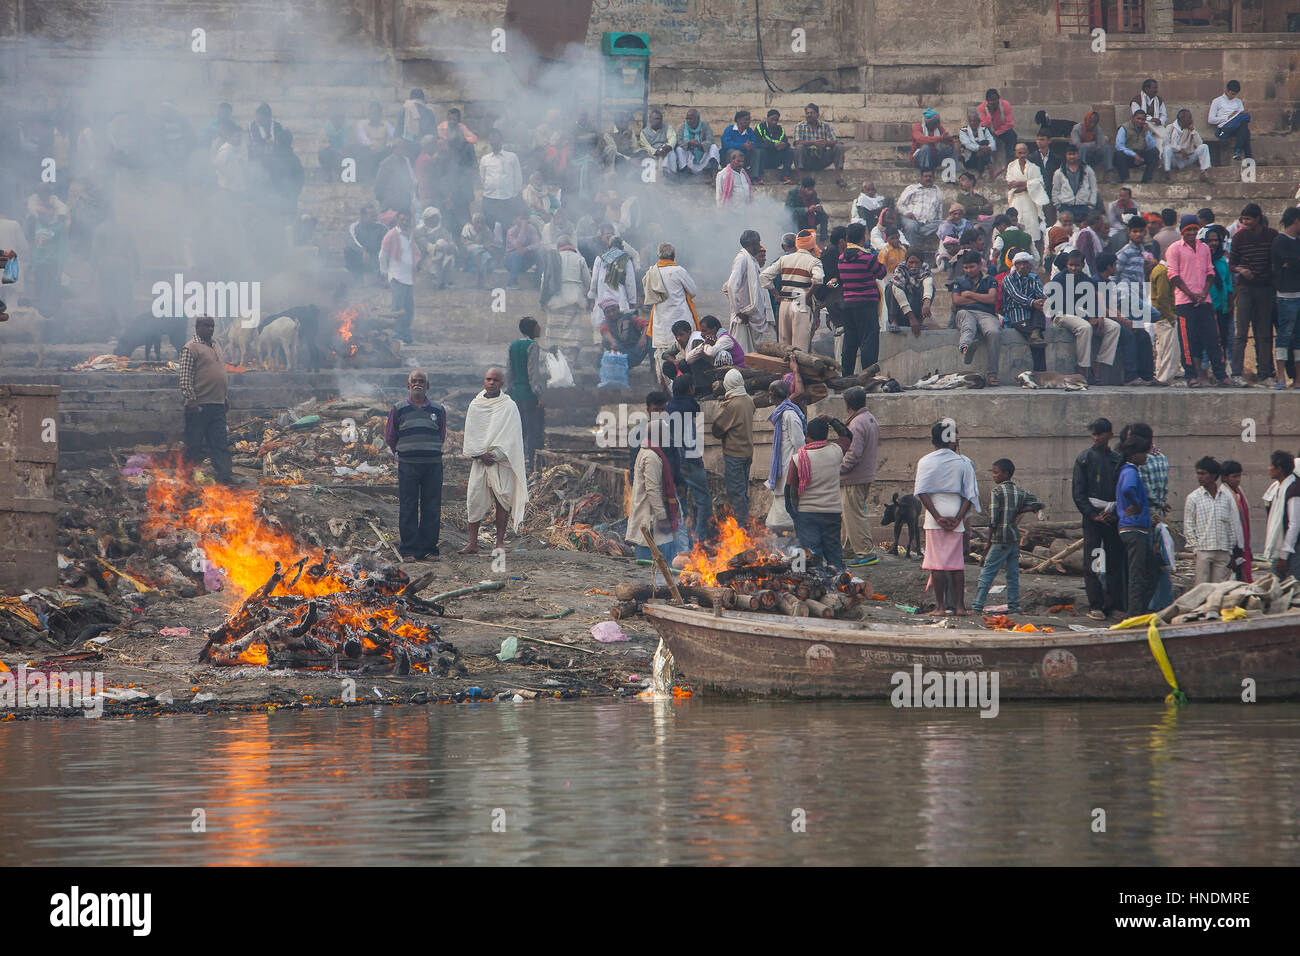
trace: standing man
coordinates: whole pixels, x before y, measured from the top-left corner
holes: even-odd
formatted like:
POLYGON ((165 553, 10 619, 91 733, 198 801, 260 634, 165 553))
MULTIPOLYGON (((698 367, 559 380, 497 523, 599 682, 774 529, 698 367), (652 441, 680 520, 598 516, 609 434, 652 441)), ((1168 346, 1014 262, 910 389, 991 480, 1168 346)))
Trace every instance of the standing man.
POLYGON ((1224 488, 1230 494, 1236 515, 1234 526, 1235 543, 1230 569, 1236 579, 1249 583, 1253 582, 1253 556, 1251 536, 1250 507, 1248 497, 1241 486, 1242 470, 1241 463, 1231 460, 1221 462, 1220 470, 1224 488))
POLYGON ((1098 418, 1089 425, 1093 445, 1078 456, 1074 464, 1072 479, 1072 498, 1082 517, 1084 581, 1090 608, 1086 616, 1101 622, 1110 612, 1126 607, 1124 584, 1125 552, 1118 534, 1118 515, 1116 511, 1116 484, 1122 460, 1109 446, 1113 438, 1113 427, 1108 419, 1098 418))
POLYGON ((1277 335, 1275 343, 1275 352, 1277 383, 1282 384, 1288 358, 1292 364, 1292 389, 1300 387, 1300 349, 1300 206, 1286 208, 1281 218, 1282 232, 1272 241, 1271 264, 1276 285, 1277 305, 1277 335))
POLYGON ((745 230, 739 240, 741 248, 734 258, 730 274, 723 291, 730 303, 731 318, 728 331, 746 353, 754 352, 758 343, 767 331, 772 319, 770 298, 760 283, 760 267, 756 258, 760 247, 760 236, 755 230, 745 230))
POLYGON ((649 534, 666 561, 671 561, 677 552, 675 537, 680 525, 680 506, 669 457, 662 445, 666 432, 664 413, 667 397, 662 392, 650 392, 646 399, 646 407, 650 417, 645 426, 644 440, 636 454, 632 472, 632 482, 625 539, 632 544, 638 561, 649 562, 653 554, 645 539, 645 532, 649 534))
POLYGON ((845 152, 843 143, 838 142, 830 124, 821 121, 819 107, 813 103, 808 103, 804 110, 804 121, 796 126, 793 143, 796 167, 803 171, 815 171, 824 169, 833 163, 837 174, 836 184, 842 189, 847 188, 843 176, 845 152))
POLYGON ((1216 137, 1222 141, 1235 136, 1233 160, 1251 157, 1249 122, 1251 118, 1240 96, 1240 82, 1231 79, 1226 85, 1224 94, 1214 99, 1211 103, 1207 117, 1207 121, 1216 128, 1216 137))
POLYGON ((970 511, 980 512, 978 485, 971 459, 959 453, 959 441, 955 424, 951 419, 945 419, 932 426, 931 439, 935 450, 917 461, 914 491, 925 509, 925 552, 922 568, 931 572, 930 585, 935 597, 937 614, 968 615, 964 602, 965 520, 970 511))
MULTIPOLYGON (((1278 234, 1275 230, 1265 225, 1260 205, 1249 203, 1243 208, 1239 218, 1240 226, 1233 238, 1228 255, 1228 263, 1236 290, 1236 332, 1233 348, 1233 368, 1243 374, 1247 337, 1253 333, 1255 352, 1255 382, 1263 384, 1275 375, 1274 330, 1273 311, 1277 302, 1272 264, 1272 250, 1278 234)), ((1285 384, 1285 370, 1276 379, 1285 384)))
POLYGON ((818 319, 813 306, 812 291, 823 284, 824 273, 821 261, 817 254, 816 236, 810 229, 803 229, 795 237, 795 250, 782 255, 761 270, 760 281, 764 288, 775 291, 779 276, 779 308, 778 343, 808 351, 818 319))
POLYGON ((410 216, 408 212, 398 210, 394 226, 385 236, 380 246, 379 269, 388 279, 392 296, 392 310, 396 317, 395 336, 406 344, 412 344, 411 329, 414 312, 414 277, 423 255, 418 244, 413 241, 410 231, 410 216))
POLYGON ((879 423, 866 408, 866 391, 857 385, 844 392, 844 401, 850 414, 847 423, 850 441, 840 464, 840 502, 842 518, 841 546, 850 567, 868 566, 879 562, 867 517, 867 497, 877 464, 879 441, 879 423))
POLYGON ((522 425, 518 408, 510 397, 502 392, 505 374, 499 367, 491 367, 485 373, 483 390, 473 399, 466 413, 462 454, 472 461, 467 487, 467 545, 457 553, 465 555, 478 554, 478 536, 481 523, 495 514, 495 549, 503 549, 508 520, 516 531, 524 516, 528 495, 522 425))
POLYGON ((417 368, 408 375, 408 398, 398 403, 390 410, 385 431, 386 442, 398 459, 398 474, 400 553, 407 560, 422 561, 439 554, 440 518, 443 482, 442 452, 446 436, 446 414, 444 406, 428 401, 428 374, 417 368))
POLYGON ((1145 436, 1129 429, 1119 447, 1123 460, 1117 479, 1115 504, 1118 515, 1118 533, 1125 552, 1124 581, 1126 616, 1133 617, 1148 613, 1157 583, 1151 543, 1152 521, 1147 492, 1139 471, 1150 451, 1151 443, 1145 436))
POLYGON ((878 257, 865 247, 866 227, 864 223, 854 223, 847 228, 845 251, 840 255, 837 266, 843 302, 841 314, 844 326, 841 348, 841 365, 845 376, 854 375, 855 363, 860 359, 864 371, 876 363, 879 353, 880 280, 885 279, 885 270, 878 257))
POLYGON ((1201 226, 1195 214, 1185 214, 1180 221, 1181 240, 1171 245, 1165 256, 1170 281, 1174 288, 1183 364, 1188 387, 1199 387, 1199 368, 1202 351, 1208 352, 1217 384, 1225 387, 1231 384, 1227 378, 1217 322, 1209 296, 1215 274, 1209 247, 1195 238, 1201 226))
POLYGON ((506 380, 506 392, 519 408, 527 468, 533 470, 536 450, 545 445, 545 412, 542 402, 545 380, 541 367, 541 348, 537 340, 541 333, 540 324, 531 316, 524 316, 518 323, 521 336, 509 346, 506 380))
POLYGON ((519 161, 515 153, 503 150, 503 137, 500 130, 493 128, 488 135, 491 150, 479 160, 479 170, 483 199, 482 204, 485 220, 495 231, 499 223, 502 231, 498 238, 504 240, 504 232, 510 225, 519 208, 520 202, 519 196, 524 183, 519 161))
POLYGON ((1234 522, 1235 502, 1231 493, 1219 486, 1220 464, 1214 457, 1206 456, 1196 462, 1195 469, 1199 487, 1186 498, 1183 530, 1188 549, 1195 553, 1195 584, 1227 581, 1231 575, 1230 561, 1236 541, 1234 522))
POLYGON ((713 507, 707 472, 703 460, 703 437, 696 426, 702 421, 701 409, 695 397, 691 374, 681 374, 672 380, 672 399, 667 403, 666 411, 673 428, 673 440, 670 444, 676 453, 671 457, 676 466, 674 477, 679 500, 684 502, 688 490, 693 501, 695 511, 694 522, 691 532, 692 544, 697 544, 709 538, 713 507))
POLYGON ((184 425, 184 460, 191 465, 199 463, 206 457, 210 459, 217 480, 226 485, 234 485, 227 431, 228 394, 225 361, 219 346, 214 342, 215 319, 201 315, 195 321, 195 335, 181 350, 179 358, 179 385, 185 400, 184 425))
POLYGON ((695 332, 700 326, 694 303, 697 287, 694 279, 686 269, 675 262, 675 247, 666 241, 658 246, 658 259, 655 265, 649 268, 643 278, 644 302, 651 307, 651 343, 654 350, 654 367, 657 377, 660 373, 664 355, 676 343, 672 330, 676 322, 687 321, 695 332))
POLYGON ((842 527, 838 483, 843 454, 839 444, 828 440, 830 425, 828 418, 822 416, 809 421, 806 433, 807 442, 795 455, 787 470, 784 491, 787 511, 792 516, 799 545, 813 556, 821 559, 825 567, 838 570, 844 566, 841 544, 842 527))
POLYGON ((724 482, 727 500, 738 523, 744 526, 749 521, 749 504, 748 483, 753 454, 752 426, 755 406, 746 389, 744 379, 740 371, 734 368, 728 370, 723 380, 724 396, 715 414, 710 428, 714 437, 721 440, 724 464, 724 482))

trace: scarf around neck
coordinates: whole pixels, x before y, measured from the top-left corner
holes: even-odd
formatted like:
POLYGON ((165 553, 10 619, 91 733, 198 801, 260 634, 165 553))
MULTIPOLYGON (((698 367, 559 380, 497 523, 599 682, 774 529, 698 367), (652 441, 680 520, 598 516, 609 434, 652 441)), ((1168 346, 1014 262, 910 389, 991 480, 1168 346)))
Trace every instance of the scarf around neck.
POLYGON ((781 452, 783 445, 784 417, 785 413, 791 411, 795 413, 799 420, 802 428, 806 429, 806 417, 803 411, 787 397, 783 402, 773 410, 768 419, 773 425, 772 453, 769 469, 769 475, 765 482, 765 486, 770 490, 775 490, 778 479, 782 472, 781 452))
POLYGON ((795 493, 801 495, 811 481, 811 462, 808 452, 825 447, 830 443, 826 440, 808 442, 795 455, 796 481, 795 493))

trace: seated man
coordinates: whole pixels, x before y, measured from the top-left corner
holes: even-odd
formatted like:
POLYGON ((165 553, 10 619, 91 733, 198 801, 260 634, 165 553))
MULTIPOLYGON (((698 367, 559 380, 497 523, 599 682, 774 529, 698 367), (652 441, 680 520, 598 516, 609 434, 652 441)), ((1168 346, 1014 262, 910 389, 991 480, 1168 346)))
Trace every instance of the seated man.
POLYGON ((785 207, 790 215, 793 231, 797 233, 802 230, 815 230, 820 240, 825 241, 827 235, 828 217, 817 194, 815 180, 811 176, 802 178, 800 186, 789 191, 785 203, 785 207))
POLYGON ((626 355, 629 370, 640 364, 652 351, 649 330, 649 321, 640 317, 637 311, 621 311, 618 302, 612 298, 606 298, 602 304, 604 319, 598 329, 605 349, 626 355))
POLYGON ((899 332, 909 327, 915 336, 921 334, 924 323, 932 317, 931 305, 935 292, 934 281, 929 269, 923 262, 920 253, 913 251, 907 251, 903 264, 896 267, 886 278, 885 295, 888 331, 899 332))
POLYGON ((436 207, 426 207, 422 213, 421 221, 414 231, 415 241, 420 244, 429 273, 431 288, 446 289, 450 283, 451 276, 455 268, 457 253, 457 246, 451 234, 443 224, 441 213, 436 207))
POLYGON ((1000 274, 1004 321, 1004 327, 1017 332, 1026 340, 1030 348, 1034 372, 1046 370, 1044 351, 1046 343, 1044 335, 1045 323, 1043 310, 1046 302, 1045 293, 1036 273, 1032 268, 1036 259, 1029 251, 1018 251, 1013 258, 1011 271, 1000 274))
POLYGON ((694 371, 697 363, 703 362, 705 366, 744 366, 745 353, 734 337, 722 329, 720 321, 715 316, 705 315, 700 320, 700 329, 702 341, 685 352, 681 359, 694 371))
POLYGON ((741 152, 744 160, 743 165, 751 180, 756 183, 761 182, 761 164, 757 136, 751 125, 751 113, 746 110, 739 110, 734 114, 733 123, 724 129, 721 140, 721 152, 725 157, 733 150, 741 152))
POLYGON ((654 158, 666 172, 676 172, 675 155, 677 140, 676 134, 672 127, 664 124, 662 111, 656 108, 650 111, 648 125, 643 128, 639 134, 637 154, 642 157, 654 158))
POLYGON ((796 126, 793 143, 796 168, 805 171, 815 171, 827 168, 833 163, 838 175, 836 183, 840 188, 847 188, 842 176, 845 155, 843 144, 836 141, 834 132, 830 124, 821 121, 819 107, 810 102, 805 108, 805 120, 796 126))
POLYGON ((1081 162, 1079 148, 1072 143, 1066 147, 1065 162, 1056 170, 1050 188, 1052 203, 1059 212, 1070 211, 1077 221, 1086 219, 1097 203, 1098 191, 1096 174, 1091 167, 1081 162))
MULTIPOLYGON (((968 123, 959 130, 958 135, 963 165, 977 175, 983 175, 991 165, 997 145, 997 141, 989 127, 981 124, 979 113, 972 109, 968 115, 968 123)), ((916 137, 914 129, 913 141, 915 145, 916 137)))
POLYGON ((505 244, 505 263, 509 273, 509 289, 519 289, 519 275, 535 268, 540 269, 539 253, 541 245, 540 233, 532 224, 525 213, 520 212, 514 219, 514 223, 508 231, 505 244))
POLYGON ((962 172, 958 179, 959 190, 955 200, 963 207, 965 214, 973 220, 978 220, 982 217, 992 217, 993 213, 992 203, 983 195, 975 192, 977 181, 975 175, 970 172, 962 172))
POLYGON ((601 163, 609 169, 630 162, 636 151, 637 137, 632 128, 632 115, 625 112, 616 115, 614 128, 604 133, 601 144, 601 163))
POLYGON ((1105 178, 1107 182, 1113 181, 1113 164, 1114 150, 1100 124, 1100 117, 1098 111, 1092 110, 1087 113, 1081 123, 1075 124, 1070 133, 1070 142, 1078 148, 1081 161, 1093 167, 1100 161, 1106 173, 1105 178))
POLYGON ((923 119, 912 125, 912 164, 921 170, 932 170, 945 159, 955 156, 954 138, 942 127, 938 112, 930 107, 923 111, 923 119))
POLYGON ((920 181, 907 186, 900 195, 895 207, 900 217, 900 225, 910 244, 915 243, 921 236, 935 236, 942 218, 942 193, 935 183, 935 175, 933 169, 923 168, 920 173, 920 181))
POLYGON ((1134 283, 1116 278, 1117 260, 1114 255, 1103 253, 1097 260, 1100 304, 1108 318, 1120 326, 1119 352, 1122 357, 1124 368, 1123 381, 1126 386, 1159 384, 1155 377, 1153 339, 1144 326, 1155 317, 1142 294, 1143 281, 1134 283))
POLYGON ((1167 173, 1173 168, 1182 169, 1194 163, 1198 164, 1201 171, 1200 178, 1201 182, 1210 182, 1208 171, 1211 165, 1209 149, 1196 129, 1190 111, 1185 108, 1178 112, 1176 120, 1170 131, 1169 142, 1164 151, 1164 168, 1167 173))
POLYGON ((1150 182, 1154 174, 1159 156, 1156 137, 1149 126, 1145 112, 1139 109, 1131 115, 1130 122, 1120 127, 1116 134, 1116 140, 1114 161, 1120 182, 1128 182, 1130 168, 1139 167, 1143 170, 1142 183, 1150 182))
POLYGON ((708 173, 712 182, 712 174, 718 170, 722 162, 719 149, 710 125, 701 119, 698 109, 692 108, 687 111, 684 122, 677 135, 677 144, 674 165, 675 171, 693 174, 708 173))
POLYGON ((794 151, 780 122, 780 112, 774 108, 767 111, 766 122, 758 124, 755 130, 758 141, 761 164, 759 168, 760 177, 771 170, 781 170, 781 184, 789 184, 793 182, 793 173, 794 151))
POLYGON ((1104 317, 1099 299, 1097 282, 1084 274, 1084 255, 1076 251, 1068 253, 1064 269, 1046 286, 1044 311, 1053 327, 1064 328, 1075 337, 1077 371, 1087 377, 1090 385, 1098 384, 1099 366, 1114 364, 1120 337, 1120 327, 1117 322, 1104 317), (1101 335, 1101 344, 1095 364, 1092 358, 1092 346, 1094 333, 1101 335))
POLYGON ((1118 194, 1118 198, 1107 206, 1107 217, 1109 228, 1109 233, 1112 238, 1118 235, 1127 235, 1129 218, 1135 215, 1140 216, 1140 210, 1132 196, 1132 190, 1127 187, 1120 187, 1118 194))
POLYGON ((997 289, 995 280, 984 272, 982 256, 977 252, 969 251, 961 257, 962 274, 949 285, 959 333, 959 351, 966 366, 972 363, 978 339, 984 339, 987 355, 986 384, 992 388, 998 385, 997 375, 1000 355, 999 342, 1001 323, 996 314, 995 307, 997 289))
POLYGON ((1231 79, 1226 85, 1224 94, 1214 99, 1210 105, 1207 121, 1216 128, 1216 137, 1223 142, 1230 138, 1235 138, 1233 160, 1251 157, 1249 122, 1251 118, 1240 97, 1240 82, 1231 79))

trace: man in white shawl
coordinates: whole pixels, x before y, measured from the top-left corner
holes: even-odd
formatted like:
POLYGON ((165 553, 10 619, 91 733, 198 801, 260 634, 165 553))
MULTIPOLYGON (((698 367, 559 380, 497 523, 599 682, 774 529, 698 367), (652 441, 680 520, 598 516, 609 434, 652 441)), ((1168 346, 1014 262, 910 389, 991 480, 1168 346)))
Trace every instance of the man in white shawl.
POLYGON ((593 260, 588 298, 592 304, 590 315, 595 344, 600 344, 599 327, 605 320, 604 311, 601 304, 607 297, 618 301, 620 313, 634 310, 636 302, 635 277, 635 268, 632 255, 625 249, 623 240, 616 235, 610 241, 608 249, 593 260))
POLYGON ((958 453, 959 444, 955 423, 949 418, 932 426, 931 439, 936 450, 918 460, 914 489, 925 510, 925 551, 922 568, 931 572, 930 585, 934 590, 937 614, 968 615, 964 602, 965 518, 971 511, 980 512, 979 493, 974 467, 970 459, 958 453))
POLYGON ((753 353, 772 323, 772 314, 770 296, 760 283, 761 270, 756 257, 760 247, 760 236, 755 230, 747 230, 740 235, 741 250, 735 257, 729 277, 722 290, 729 300, 731 314, 729 332, 746 353, 753 353))
POLYGON ((676 344, 671 328, 678 321, 688 321, 696 332, 700 327, 694 301, 697 291, 696 281, 685 268, 675 262, 675 246, 665 241, 658 246, 658 262, 647 270, 643 279, 644 302, 651 307, 651 332, 656 374, 662 367, 664 354, 676 344))
POLYGON ((1043 239, 1044 208, 1050 202, 1040 169, 1028 160, 1029 149, 1027 143, 1021 142, 1016 145, 1013 159, 1006 169, 1007 195, 1007 204, 1017 210, 1019 227, 1035 241, 1043 239))
POLYGON ((1300 458, 1295 458, 1288 452, 1275 450, 1270 457, 1268 472, 1273 481, 1263 495, 1267 511, 1264 557, 1275 574, 1282 580, 1291 575, 1300 577, 1300 468, 1300 458))
POLYGON ((479 525, 495 513, 496 549, 504 548, 508 520, 516 532, 524 516, 528 494, 521 418, 516 403, 502 391, 504 373, 499 367, 491 367, 485 374, 483 391, 473 399, 466 413, 462 455, 473 460, 467 486, 468 543, 458 554, 478 554, 479 525))

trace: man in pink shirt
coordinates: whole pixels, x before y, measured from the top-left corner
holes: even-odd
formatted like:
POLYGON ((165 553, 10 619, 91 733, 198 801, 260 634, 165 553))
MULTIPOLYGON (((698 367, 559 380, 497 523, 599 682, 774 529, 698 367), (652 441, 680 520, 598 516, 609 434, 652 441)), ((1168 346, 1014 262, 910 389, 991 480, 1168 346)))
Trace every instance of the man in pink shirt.
POLYGON ((1165 254, 1168 276, 1173 287, 1183 363, 1188 387, 1195 388, 1201 384, 1200 358, 1203 352, 1208 352, 1217 384, 1225 387, 1230 385, 1225 369, 1223 353, 1217 333, 1217 320, 1208 294, 1215 274, 1209 247, 1195 238, 1201 225, 1194 214, 1186 214, 1180 220, 1180 239, 1169 246, 1165 254))
POLYGON ((985 101, 978 106, 977 111, 981 126, 988 127, 1004 149, 1004 157, 1008 163, 1018 141, 1014 126, 1014 117, 1012 107, 1006 100, 1001 98, 997 89, 991 88, 986 91, 985 101))

